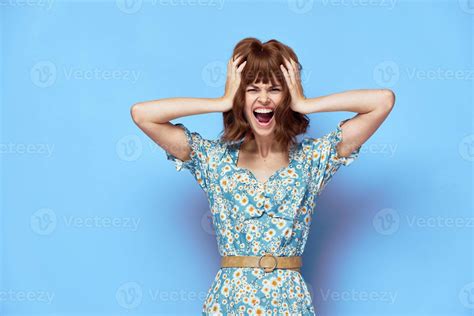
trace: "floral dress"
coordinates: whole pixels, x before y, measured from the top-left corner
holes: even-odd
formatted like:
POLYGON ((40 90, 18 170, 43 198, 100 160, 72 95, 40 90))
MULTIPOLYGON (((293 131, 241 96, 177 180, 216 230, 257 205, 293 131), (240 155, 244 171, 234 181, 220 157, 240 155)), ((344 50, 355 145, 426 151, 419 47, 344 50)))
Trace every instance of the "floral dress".
MULTIPOLYGON (((188 169, 205 192, 210 206, 213 227, 216 233, 218 249, 220 256, 229 255, 260 256, 268 252, 278 256, 302 256, 309 233, 317 197, 341 165, 347 166, 358 157, 361 147, 356 148, 348 157, 337 157, 336 146, 342 139, 341 125, 347 120, 340 121, 335 130, 319 138, 306 137, 292 146, 289 152, 289 165, 278 170, 264 182, 259 181, 249 169, 236 167, 240 145, 243 140, 232 142, 205 139, 198 132, 191 132, 181 123, 173 124, 182 127, 191 149, 190 160, 183 161, 165 150, 167 159, 175 162, 176 170, 188 169)), ((202 315, 317 315, 306 283, 299 271, 283 269, 275 269, 271 272, 264 272, 262 268, 238 267, 226 267, 219 269, 205 299, 202 309, 202 315)))

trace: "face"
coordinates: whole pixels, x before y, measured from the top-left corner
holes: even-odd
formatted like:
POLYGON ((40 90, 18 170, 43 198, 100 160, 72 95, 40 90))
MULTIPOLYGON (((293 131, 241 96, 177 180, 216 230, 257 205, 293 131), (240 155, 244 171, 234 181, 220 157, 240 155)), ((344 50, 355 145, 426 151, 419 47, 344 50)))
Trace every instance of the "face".
POLYGON ((282 87, 279 83, 272 85, 270 81, 266 84, 260 83, 254 83, 247 86, 245 92, 245 116, 255 134, 265 136, 272 133, 275 126, 274 112, 275 108, 279 105, 283 97, 282 87))

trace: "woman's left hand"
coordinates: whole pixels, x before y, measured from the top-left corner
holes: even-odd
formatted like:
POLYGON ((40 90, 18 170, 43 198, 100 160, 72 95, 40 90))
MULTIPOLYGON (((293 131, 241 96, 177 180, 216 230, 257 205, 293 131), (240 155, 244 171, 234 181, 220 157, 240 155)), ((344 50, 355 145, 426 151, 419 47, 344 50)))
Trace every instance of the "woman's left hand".
POLYGON ((291 59, 289 61, 284 57, 283 57, 286 67, 286 69, 284 65, 279 65, 282 71, 285 78, 286 83, 289 88, 292 101, 290 106, 292 110, 296 112, 300 112, 304 107, 304 102, 306 98, 304 97, 301 83, 301 79, 299 70, 296 62, 291 59))

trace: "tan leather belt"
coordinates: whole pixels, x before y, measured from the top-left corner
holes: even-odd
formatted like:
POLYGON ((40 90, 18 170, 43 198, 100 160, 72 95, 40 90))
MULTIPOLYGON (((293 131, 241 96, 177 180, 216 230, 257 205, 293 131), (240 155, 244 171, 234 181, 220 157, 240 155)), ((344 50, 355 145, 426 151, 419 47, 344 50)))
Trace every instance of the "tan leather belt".
POLYGON ((302 265, 302 256, 275 256, 269 253, 267 253, 261 256, 222 256, 221 261, 221 267, 246 267, 263 268, 265 272, 270 272, 276 269, 288 269, 295 270, 299 272, 302 265))

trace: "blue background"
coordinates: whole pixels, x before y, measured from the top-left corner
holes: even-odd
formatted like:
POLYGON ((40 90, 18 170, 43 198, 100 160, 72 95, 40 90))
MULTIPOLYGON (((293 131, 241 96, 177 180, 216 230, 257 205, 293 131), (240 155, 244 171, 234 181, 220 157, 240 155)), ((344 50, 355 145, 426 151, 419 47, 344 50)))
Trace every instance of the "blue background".
MULTIPOLYGON (((205 194, 187 171, 177 172, 162 150, 134 125, 129 114, 132 103, 168 97, 218 97, 224 93, 225 66, 235 44, 248 35, 265 41, 274 38, 294 48, 303 66, 302 79, 307 98, 358 88, 391 88, 398 97, 393 111, 376 133, 363 145, 359 159, 349 166, 340 169, 319 199, 304 257, 303 275, 311 291, 315 307, 324 315, 474 315, 473 220, 472 188, 474 145, 472 118, 472 40, 474 1, 395 1, 381 0, 217 2, 200 0, 160 1, 1 1, 1 221, 1 277, 0 314, 125 315, 199 314, 206 294, 219 267, 219 257, 205 194)), ((217 138, 223 127, 220 112, 174 120, 208 138, 217 138)), ((356 115, 348 111, 309 115, 311 122, 310 136, 318 137, 334 129, 339 121, 356 115)))

